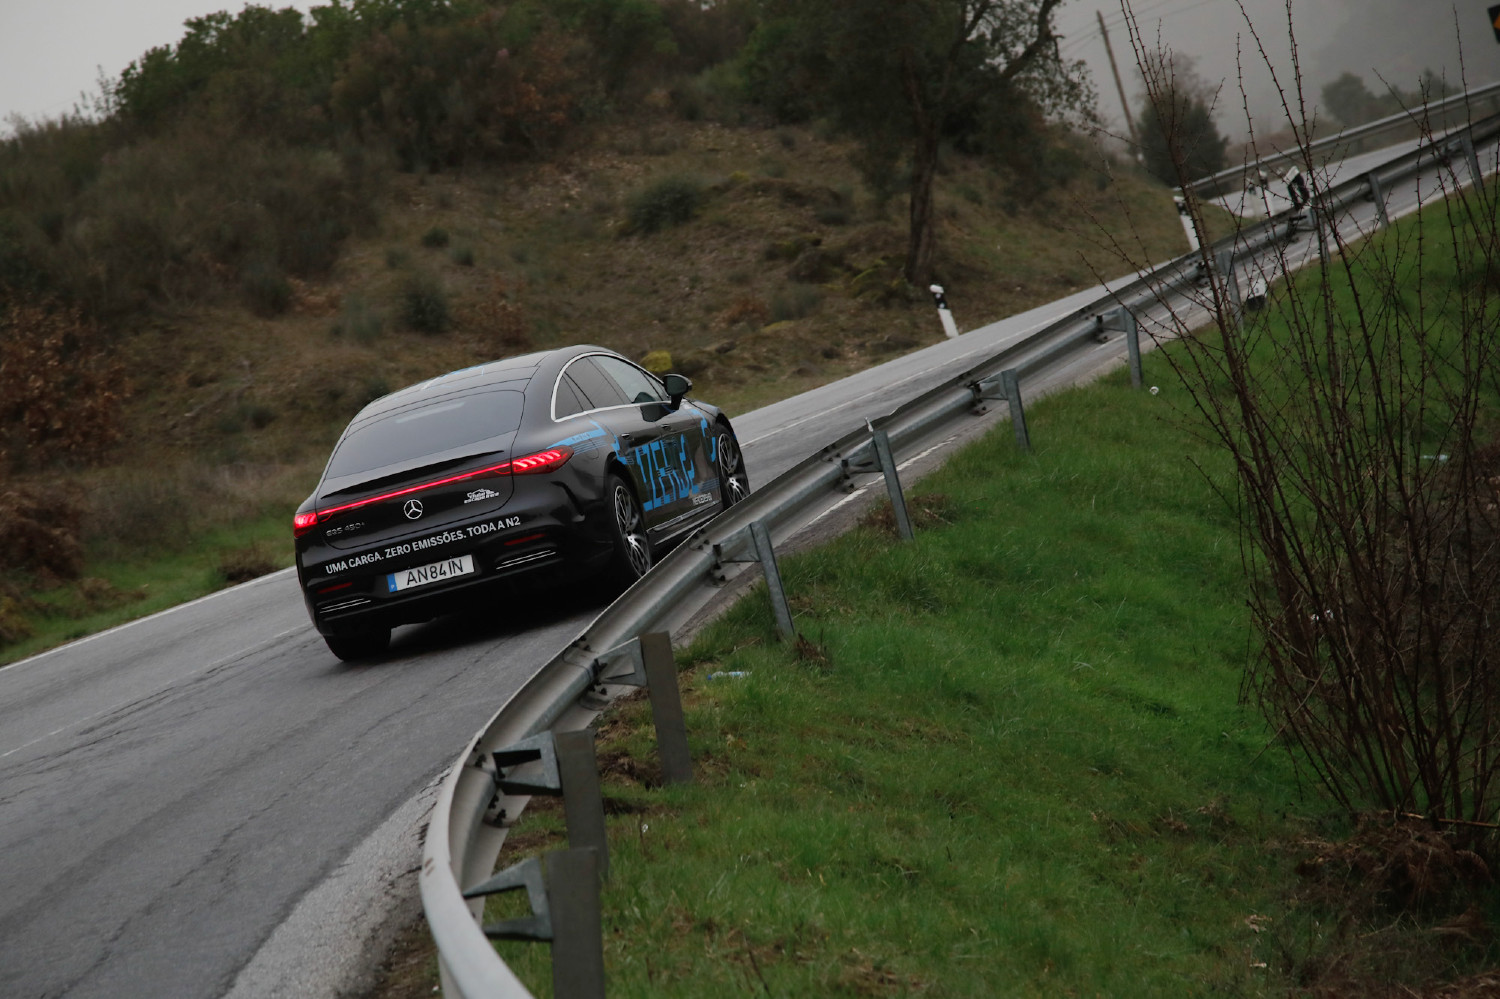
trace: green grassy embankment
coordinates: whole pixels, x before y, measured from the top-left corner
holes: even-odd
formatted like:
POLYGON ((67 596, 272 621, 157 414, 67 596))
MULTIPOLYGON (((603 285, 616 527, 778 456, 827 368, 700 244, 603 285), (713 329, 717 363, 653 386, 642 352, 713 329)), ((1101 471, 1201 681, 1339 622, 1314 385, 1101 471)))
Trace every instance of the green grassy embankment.
MULTIPOLYGON (((1352 839, 1349 819, 1296 779, 1291 759, 1255 709, 1240 703, 1242 669, 1254 652, 1236 519, 1221 497, 1232 471, 1160 354, 1146 368, 1160 394, 1129 389, 1124 372, 1031 406, 1034 454, 1018 452, 1006 427, 961 451, 937 474, 907 489, 919 528, 914 543, 896 541, 883 504, 847 537, 781 563, 802 641, 779 642, 763 589, 750 595, 678 653, 697 784, 661 788, 648 706, 637 698, 601 720, 599 747, 609 825, 612 875, 602 894, 610 996, 1192 995, 1463 996, 1486 994, 1494 897, 1459 892, 1419 912, 1390 903, 1402 877, 1423 873, 1394 840, 1352 839)), ((390 957, 380 999, 427 995, 436 981, 431 946, 420 924, 390 957)), ((1448 227, 1432 212, 1422 290, 1443 322, 1465 278, 1443 261, 1448 227)), ((508 851, 509 860, 562 845, 558 803, 536 798, 508 851)), ((546 947, 500 943, 502 955, 538 995, 551 994, 546 947)), ((1372 244, 1353 278, 1380 288, 1386 251, 1414 237, 1421 220, 1408 220, 1372 244)), ((1277 363, 1274 309, 1257 347, 1258 364, 1277 363)), ((517 914, 510 898, 490 902, 494 918, 517 914)), ((1335 273, 1335 303, 1348 304, 1344 273, 1335 273)))
MULTIPOLYGON (((921 532, 905 545, 875 518, 825 549, 784 560, 783 571, 804 643, 779 643, 765 597, 746 599, 681 653, 688 726, 700 781, 692 787, 656 788, 649 712, 637 702, 610 718, 601 733, 602 768, 611 809, 612 878, 603 895, 611 995, 1141 995, 1276 991, 1276 948, 1288 933, 1309 932, 1287 908, 1291 841, 1307 833, 1289 763, 1256 714, 1236 702, 1247 637, 1236 525, 1192 461, 1222 475, 1214 453, 1173 421, 1173 391, 1152 398, 1115 380, 1036 405, 1036 454, 1021 454, 1003 430, 970 447, 913 492, 921 532)), ((504 945, 505 958, 547 995, 546 949, 504 945)))

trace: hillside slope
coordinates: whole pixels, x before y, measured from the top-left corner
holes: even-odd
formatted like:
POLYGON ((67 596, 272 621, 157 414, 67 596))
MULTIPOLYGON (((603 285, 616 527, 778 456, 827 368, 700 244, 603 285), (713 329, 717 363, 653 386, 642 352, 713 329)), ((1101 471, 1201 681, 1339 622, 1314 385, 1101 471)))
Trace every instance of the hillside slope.
MULTIPOLYGON (((284 312, 260 316, 240 299, 156 312, 117 340, 127 385, 121 437, 102 464, 88 470, 31 472, 16 483, 26 491, 72 498, 84 547, 83 585, 10 573, 0 594, 0 642, 8 658, 173 599, 291 561, 286 518, 312 485, 332 440, 364 402, 415 380, 527 349, 590 341, 693 376, 696 393, 741 412, 844 375, 942 337, 930 298, 899 279, 905 237, 903 200, 875 205, 849 162, 850 147, 812 129, 690 122, 648 105, 628 120, 595 127, 545 162, 442 174, 384 173, 373 226, 350 237, 326 282, 292 283, 284 312), (165 559, 161 573, 192 578, 169 599, 142 564, 165 559)), ((1115 242, 1138 260, 1161 260, 1186 249, 1166 188, 1102 156, 1081 138, 1060 137, 1067 176, 1046 191, 1026 191, 979 161, 953 155, 938 182, 939 271, 961 330, 1003 318, 1127 269, 1115 242)))

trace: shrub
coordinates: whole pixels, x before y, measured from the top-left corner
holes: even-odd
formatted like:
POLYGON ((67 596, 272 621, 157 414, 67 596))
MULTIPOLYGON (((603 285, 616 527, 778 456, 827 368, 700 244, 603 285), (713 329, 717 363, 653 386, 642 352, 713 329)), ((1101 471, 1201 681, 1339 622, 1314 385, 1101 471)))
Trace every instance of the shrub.
POLYGON ((332 86, 330 102, 334 120, 363 136, 380 135, 390 143, 401 168, 410 172, 459 166, 470 160, 509 160, 531 157, 557 140, 575 117, 575 108, 590 79, 587 48, 549 28, 514 23, 502 9, 481 13, 455 23, 414 26, 402 23, 375 33, 355 47, 332 86))
POLYGON ((362 343, 369 343, 378 338, 383 331, 384 321, 383 315, 372 305, 364 295, 357 293, 351 293, 344 298, 339 321, 332 327, 335 335, 348 335, 362 343))
POLYGON ((770 317, 773 322, 779 322, 806 317, 816 311, 823 299, 823 294, 818 288, 805 284, 794 284, 772 296, 770 307, 770 317))
POLYGON ((429 248, 440 248, 448 246, 450 239, 449 234, 445 228, 435 226, 426 231, 421 238, 422 246, 429 248))
POLYGON ((704 186, 698 179, 682 175, 673 175, 656 181, 633 195, 627 200, 627 233, 652 233, 690 221, 696 216, 704 199, 704 186))
POLYGON ((226 585, 236 585, 276 571, 278 567, 272 559, 256 545, 224 553, 219 558, 216 571, 226 585))
POLYGON ((447 331, 451 325, 451 315, 448 294, 440 279, 433 274, 419 273, 409 277, 402 294, 402 317, 407 327, 415 331, 430 334, 439 334, 447 331))
POLYGON ((814 215, 819 223, 832 226, 843 226, 849 224, 852 218, 852 212, 847 204, 836 204, 820 207, 814 215))
POLYGON ((19 467, 56 460, 91 461, 101 456, 118 439, 120 398, 125 388, 122 368, 107 357, 102 327, 84 317, 78 309, 32 300, 14 300, 0 311, 0 465, 19 467))
POLYGON ((247 268, 241 280, 241 290, 246 304, 257 316, 268 318, 282 314, 289 308, 292 300, 292 287, 286 276, 273 264, 257 261, 247 268))
POLYGON ((489 338, 497 352, 509 353, 530 348, 531 342, 524 312, 519 303, 514 300, 501 277, 493 277, 489 294, 480 299, 466 319, 466 328, 471 328, 489 338))
POLYGON ((365 381, 362 387, 358 404, 360 408, 390 393, 392 389, 389 383, 385 378, 378 376, 372 376, 365 381))
POLYGON ((64 189, 60 181, 33 181, 14 150, 0 150, 0 177, 16 168, 16 183, 0 183, 0 267, 0 283, 17 292, 49 291, 102 316, 131 312, 157 301, 197 301, 231 291, 275 307, 275 293, 268 301, 243 285, 252 266, 302 279, 324 274, 333 265, 344 237, 370 219, 369 171, 362 158, 225 134, 222 123, 199 122, 119 148, 103 158, 88 182, 64 189))
POLYGON ((19 642, 31 637, 34 632, 27 617, 37 609, 35 602, 26 600, 19 592, 9 588, 0 587, 0 646, 19 642))
POLYGON ((473 267, 476 262, 475 254, 472 248, 468 247, 455 247, 449 254, 451 260, 459 266, 466 267, 473 267))
POLYGON ((44 583, 77 578, 83 566, 82 548, 79 539, 82 511, 68 499, 53 492, 24 488, 13 488, 0 492, 0 550, 6 551, 6 567, 37 575, 44 583))

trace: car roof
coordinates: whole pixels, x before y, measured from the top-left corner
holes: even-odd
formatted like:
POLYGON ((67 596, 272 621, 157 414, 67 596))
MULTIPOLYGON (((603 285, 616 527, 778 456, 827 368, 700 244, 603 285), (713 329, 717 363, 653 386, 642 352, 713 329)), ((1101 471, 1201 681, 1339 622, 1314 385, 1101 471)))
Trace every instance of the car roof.
POLYGON ((506 389, 523 391, 539 370, 553 374, 574 357, 590 353, 616 353, 605 348, 591 345, 576 345, 504 358, 457 370, 405 387, 373 401, 356 414, 354 422, 362 422, 389 412, 461 392, 506 389))

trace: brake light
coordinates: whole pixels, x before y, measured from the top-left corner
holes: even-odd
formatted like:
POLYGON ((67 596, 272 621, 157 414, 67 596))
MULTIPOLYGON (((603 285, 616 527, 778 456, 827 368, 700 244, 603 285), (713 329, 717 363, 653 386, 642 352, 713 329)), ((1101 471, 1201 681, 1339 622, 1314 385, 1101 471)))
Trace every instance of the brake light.
POLYGON ((573 453, 572 448, 565 446, 561 446, 516 459, 511 462, 512 474, 530 474, 551 471, 566 463, 573 453))
POLYGON ((294 515, 294 537, 300 537, 337 514, 418 492, 487 475, 516 474, 532 474, 550 471, 562 466, 573 455, 573 449, 564 445, 484 468, 407 487, 349 503, 294 515))

